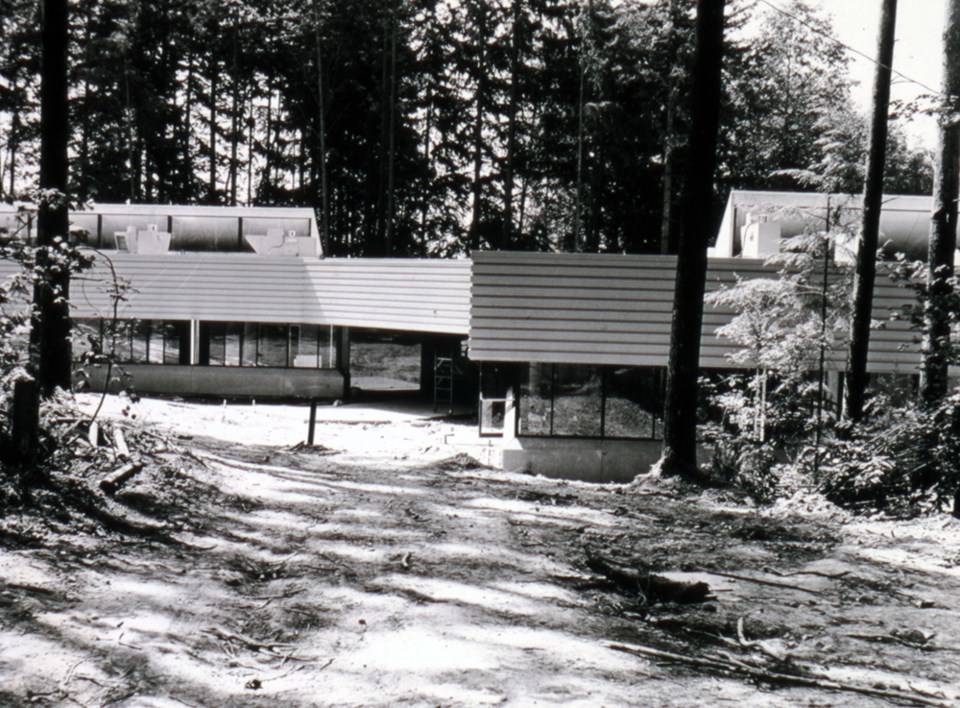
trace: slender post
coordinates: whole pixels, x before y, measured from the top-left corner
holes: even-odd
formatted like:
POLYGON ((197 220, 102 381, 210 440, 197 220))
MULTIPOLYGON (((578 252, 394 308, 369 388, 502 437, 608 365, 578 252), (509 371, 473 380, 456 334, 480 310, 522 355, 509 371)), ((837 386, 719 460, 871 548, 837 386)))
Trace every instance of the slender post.
POLYGON ((316 400, 311 400, 310 404, 309 423, 307 439, 307 444, 312 447, 314 445, 317 404, 316 400))

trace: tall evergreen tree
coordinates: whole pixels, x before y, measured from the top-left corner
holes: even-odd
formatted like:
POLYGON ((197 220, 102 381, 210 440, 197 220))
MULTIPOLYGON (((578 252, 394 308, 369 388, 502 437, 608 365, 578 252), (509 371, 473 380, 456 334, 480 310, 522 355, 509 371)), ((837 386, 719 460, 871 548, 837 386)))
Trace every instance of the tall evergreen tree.
POLYGON ((927 286, 929 295, 926 305, 925 328, 922 345, 921 381, 920 388, 921 399, 928 407, 937 404, 946 394, 948 387, 948 372, 950 341, 949 313, 944 310, 943 303, 951 289, 950 283, 954 273, 954 255, 957 247, 958 201, 960 194, 960 0, 948 0, 946 11, 943 39, 943 77, 939 124, 939 140, 934 181, 933 209, 931 215, 927 286))
POLYGON ((67 74, 68 0, 44 0, 41 19, 42 47, 39 186, 41 191, 37 220, 37 271, 41 276, 35 287, 34 302, 35 316, 31 327, 30 358, 40 395, 51 396, 56 388, 69 389, 71 382, 71 357, 69 303, 69 270, 53 266, 59 241, 66 242, 68 234, 68 152, 69 130, 67 106, 68 85, 67 74))
POLYGON ((698 477, 696 441, 699 352, 711 220, 708 206, 712 201, 721 90, 721 65, 723 53, 724 18, 724 0, 698 0, 697 8, 695 61, 693 71, 692 112, 688 166, 683 195, 684 220, 679 242, 664 418, 664 441, 660 469, 665 476, 678 475, 690 478, 698 477))
POLYGON ((862 419, 867 379, 867 364, 880 222, 882 203, 889 114, 890 87, 895 35, 897 0, 883 0, 880 26, 878 34, 878 51, 873 94, 873 112, 871 130, 870 149, 867 161, 866 181, 854 279, 853 308, 847 361, 844 416, 855 423, 862 419))

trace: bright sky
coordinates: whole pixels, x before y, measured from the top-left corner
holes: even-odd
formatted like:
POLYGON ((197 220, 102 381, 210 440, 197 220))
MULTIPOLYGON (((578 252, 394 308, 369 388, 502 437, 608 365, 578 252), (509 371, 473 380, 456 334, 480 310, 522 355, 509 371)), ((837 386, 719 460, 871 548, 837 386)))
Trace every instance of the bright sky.
MULTIPOLYGON (((897 18, 897 41, 894 52, 893 69, 934 89, 939 90, 942 72, 941 68, 942 36, 946 0, 899 0, 897 18)), ((881 0, 817 0, 820 6, 832 15, 838 39, 871 57, 876 56, 881 0)), ((851 75, 860 84, 855 90, 855 98, 865 109, 869 107, 875 65, 863 57, 852 54, 851 75)), ((936 125, 933 118, 919 115, 908 130, 928 147, 934 147, 936 143, 936 125)), ((909 100, 929 91, 925 88, 894 75, 892 94, 893 99, 909 100)), ((782 7, 786 4, 784 0, 770 0, 774 4, 782 7)))

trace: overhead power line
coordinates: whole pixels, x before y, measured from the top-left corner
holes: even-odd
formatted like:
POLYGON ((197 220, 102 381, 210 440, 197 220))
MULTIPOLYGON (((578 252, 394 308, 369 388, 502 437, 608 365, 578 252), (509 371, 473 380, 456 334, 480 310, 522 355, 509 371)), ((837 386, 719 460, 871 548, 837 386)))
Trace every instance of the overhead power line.
POLYGON ((907 82, 915 84, 932 94, 941 98, 945 96, 939 89, 935 89, 924 83, 890 67, 884 66, 873 57, 848 44, 797 16, 767 0, 757 0, 762 4, 804 26, 813 32, 831 41, 852 53, 857 55, 878 66, 890 69, 893 74, 907 82))

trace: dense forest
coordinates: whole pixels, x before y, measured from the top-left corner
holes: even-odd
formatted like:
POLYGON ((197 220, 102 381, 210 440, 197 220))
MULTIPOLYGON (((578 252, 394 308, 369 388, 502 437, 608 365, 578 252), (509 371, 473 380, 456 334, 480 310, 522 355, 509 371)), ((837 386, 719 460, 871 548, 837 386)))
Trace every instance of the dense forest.
MULTIPOLYGON (((453 255, 474 248, 640 252, 675 251, 677 206, 689 115, 689 76, 694 14, 691 0, 622 3, 611 0, 79 0, 70 7, 71 192, 79 201, 270 205, 308 205, 316 208, 328 252, 337 255, 453 255)), ((784 4, 785 13, 741 0, 729 3, 718 172, 718 200, 731 188, 793 188, 860 191, 867 133, 866 119, 852 103, 845 49, 829 40, 830 20, 801 0, 784 4)), ((36 174, 38 147, 39 4, 28 0, 2 0, 0 60, 0 200, 14 199, 36 174)), ((912 148, 894 124, 887 170, 888 191, 929 194, 931 172, 926 154, 912 148)))

